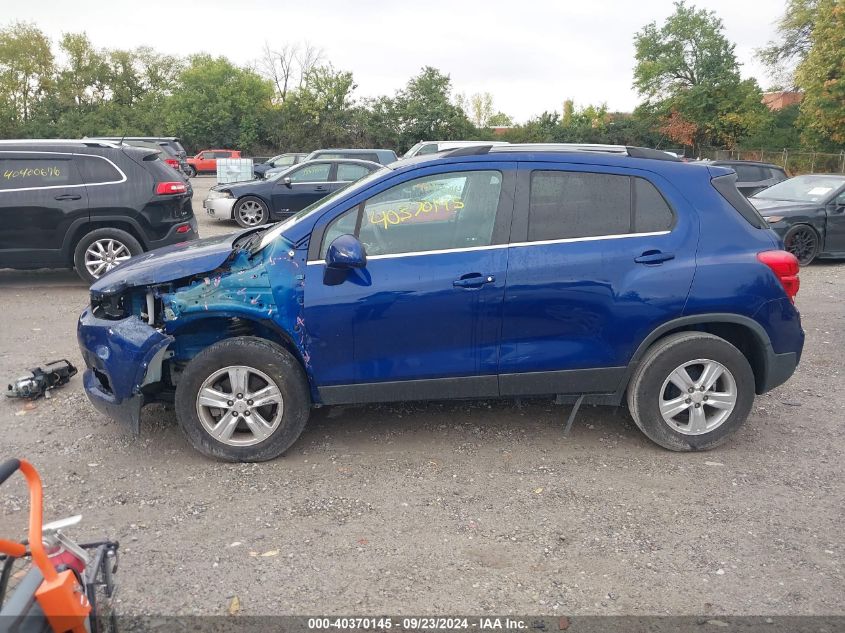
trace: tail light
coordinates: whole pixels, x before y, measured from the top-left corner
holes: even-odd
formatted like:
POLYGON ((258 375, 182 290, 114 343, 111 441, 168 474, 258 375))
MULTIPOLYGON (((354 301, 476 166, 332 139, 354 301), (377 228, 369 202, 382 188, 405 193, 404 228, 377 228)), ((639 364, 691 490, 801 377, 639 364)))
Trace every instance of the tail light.
POLYGON ((176 169, 179 169, 179 161, 175 159, 170 158, 166 158, 164 162, 168 165, 176 169))
POLYGON ((184 224, 177 227, 175 232, 181 234, 189 232, 191 228, 189 224, 184 224))
POLYGON ((187 192, 187 187, 185 183, 181 182, 160 182, 156 184, 155 191, 156 195, 169 195, 182 194, 187 192))
POLYGON ((786 251, 778 250, 771 250, 758 253, 757 259, 768 266, 775 274, 781 283, 786 293, 793 303, 800 287, 799 270, 799 263, 795 256, 786 251))

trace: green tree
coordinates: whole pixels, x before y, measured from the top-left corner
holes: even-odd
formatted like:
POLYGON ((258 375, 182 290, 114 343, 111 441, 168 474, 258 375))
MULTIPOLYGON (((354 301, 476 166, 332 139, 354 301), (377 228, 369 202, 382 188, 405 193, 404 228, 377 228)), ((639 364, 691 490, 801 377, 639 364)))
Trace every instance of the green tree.
POLYGON ((751 130, 764 113, 759 87, 753 79, 742 80, 733 45, 725 37, 723 23, 713 12, 697 9, 681 1, 675 3, 675 11, 660 28, 653 21, 635 35, 635 51, 634 87, 646 99, 645 103, 664 125, 673 111, 682 119, 697 126, 694 138, 695 145, 707 144, 732 146, 751 130))
POLYGON ((54 66, 54 59, 49 40, 44 33, 31 23, 17 22, 0 31, 0 97, 5 101, 4 110, 12 115, 15 121, 26 123, 31 118, 34 106, 44 93, 51 89, 54 66))
POLYGON ((167 122, 169 129, 178 132, 188 145, 197 148, 201 146, 236 147, 247 150, 265 141, 263 136, 264 124, 274 91, 272 84, 252 71, 237 67, 223 57, 214 58, 207 55, 199 55, 190 58, 188 66, 179 75, 178 85, 168 101, 167 122))
POLYGON ((473 94, 470 100, 470 110, 472 123, 478 128, 488 127, 489 123, 489 119, 493 116, 494 112, 493 107, 493 97, 489 92, 473 94))
POLYGON ((474 135, 476 131, 463 109, 451 102, 451 81, 449 76, 432 67, 424 67, 420 74, 410 80, 404 89, 398 91, 393 104, 393 112, 399 132, 399 142, 402 149, 406 149, 421 140, 450 140, 466 138, 474 135))
POLYGON ((836 147, 845 146, 845 0, 819 0, 817 7, 818 14, 810 37, 811 47, 805 58, 797 68, 796 77, 805 94, 800 107, 801 111, 799 121, 804 131, 803 137, 807 143, 836 147))
POLYGON ((501 111, 498 111, 488 119, 487 124, 490 127, 509 127, 514 125, 512 117, 501 111))
POLYGON ((805 59, 811 48, 811 36, 817 13, 818 0, 787 0, 785 11, 777 23, 778 39, 770 42, 764 47, 756 51, 757 56, 769 69, 776 79, 779 86, 796 85, 795 68, 805 59))

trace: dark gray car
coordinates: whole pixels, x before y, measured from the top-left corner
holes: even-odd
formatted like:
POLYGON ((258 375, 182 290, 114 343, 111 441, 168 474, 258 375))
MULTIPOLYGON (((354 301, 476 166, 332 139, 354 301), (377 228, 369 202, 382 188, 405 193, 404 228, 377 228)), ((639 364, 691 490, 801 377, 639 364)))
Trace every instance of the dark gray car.
POLYGON ((825 174, 795 176, 768 188, 749 198, 752 204, 783 239, 786 249, 795 255, 801 265, 809 264, 816 258, 845 258, 845 175, 825 174))

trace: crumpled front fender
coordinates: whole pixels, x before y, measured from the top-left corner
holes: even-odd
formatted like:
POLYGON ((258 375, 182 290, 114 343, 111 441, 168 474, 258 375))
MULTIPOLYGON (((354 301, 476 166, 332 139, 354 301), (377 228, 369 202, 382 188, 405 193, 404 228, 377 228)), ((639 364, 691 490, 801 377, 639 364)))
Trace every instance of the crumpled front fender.
POLYGON ((80 316, 77 334, 80 347, 87 368, 83 380, 86 393, 96 408, 105 414, 129 425, 136 435, 139 431, 140 408, 143 404, 142 386, 160 380, 162 362, 167 346, 175 339, 145 323, 137 315, 120 320, 98 319, 88 307, 80 316))

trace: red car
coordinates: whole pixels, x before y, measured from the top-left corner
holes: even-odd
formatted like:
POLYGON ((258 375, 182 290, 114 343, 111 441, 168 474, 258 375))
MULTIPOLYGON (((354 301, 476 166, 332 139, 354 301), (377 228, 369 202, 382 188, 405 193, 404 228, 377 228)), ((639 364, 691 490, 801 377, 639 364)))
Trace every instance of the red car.
POLYGON ((237 150, 213 149, 200 151, 195 157, 187 159, 190 171, 189 176, 193 177, 200 173, 216 173, 217 169, 217 159, 224 158, 233 158, 231 159, 241 158, 241 152, 237 150))

